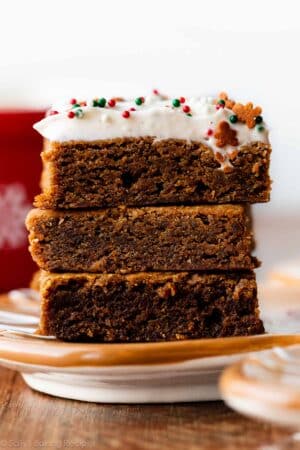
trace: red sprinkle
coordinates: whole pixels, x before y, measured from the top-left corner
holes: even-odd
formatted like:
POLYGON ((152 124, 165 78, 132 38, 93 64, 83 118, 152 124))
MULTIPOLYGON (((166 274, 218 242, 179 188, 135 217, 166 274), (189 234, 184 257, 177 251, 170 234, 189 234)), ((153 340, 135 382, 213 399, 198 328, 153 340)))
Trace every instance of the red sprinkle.
POLYGON ((68 114, 68 118, 72 118, 71 119, 75 117, 75 113, 73 111, 69 111, 68 114))
POLYGON ((188 113, 190 112, 190 107, 188 105, 184 105, 182 109, 183 109, 183 112, 188 113))
POLYGON ((80 106, 87 106, 87 102, 86 101, 82 101, 81 103, 80 101, 80 106))
POLYGON ((108 105, 111 107, 113 107, 117 104, 116 103, 115 99, 111 99, 108 101, 108 105))
POLYGON ((131 106, 130 111, 136 111, 136 109, 132 107, 131 106))
POLYGON ((208 129, 207 131, 207 135, 210 136, 214 135, 213 134, 213 130, 212 129, 208 129))
POLYGON ((184 97, 180 97, 179 100, 181 104, 185 103, 185 101, 186 101, 184 97))
POLYGON ((76 104, 77 102, 78 101, 74 98, 73 97, 70 101, 70 104, 76 104))
POLYGON ((159 95, 159 91, 156 89, 154 89, 153 92, 154 95, 159 95))
POLYGON ((129 118, 130 116, 130 112, 126 110, 124 112, 123 110, 122 117, 125 118, 129 118))
POLYGON ((51 110, 49 113, 49 115, 54 115, 59 114, 59 112, 55 110, 51 110))

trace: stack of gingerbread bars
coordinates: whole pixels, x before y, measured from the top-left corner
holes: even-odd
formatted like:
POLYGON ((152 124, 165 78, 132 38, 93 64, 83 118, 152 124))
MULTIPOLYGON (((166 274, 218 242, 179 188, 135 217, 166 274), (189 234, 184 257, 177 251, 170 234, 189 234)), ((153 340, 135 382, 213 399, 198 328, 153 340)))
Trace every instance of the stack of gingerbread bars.
POLYGON ((42 271, 40 278, 41 308, 40 333, 71 341, 126 342, 175 340, 258 334, 264 331, 259 315, 255 274, 258 261, 252 256, 253 240, 248 204, 268 201, 270 193, 269 164, 271 150, 261 108, 249 103, 236 103, 223 92, 215 98, 167 98, 154 91, 150 96, 127 100, 120 98, 95 98, 89 102, 73 99, 59 108, 52 108, 45 119, 34 126, 44 136, 42 192, 35 200, 35 207, 27 218, 31 255, 42 271))

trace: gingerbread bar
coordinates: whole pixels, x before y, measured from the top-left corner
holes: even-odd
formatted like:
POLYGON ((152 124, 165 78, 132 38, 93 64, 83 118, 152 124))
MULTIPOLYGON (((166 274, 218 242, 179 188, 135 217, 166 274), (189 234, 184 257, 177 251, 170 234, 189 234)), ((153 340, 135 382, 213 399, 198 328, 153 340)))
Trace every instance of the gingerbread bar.
POLYGON ((238 205, 207 205, 205 206, 178 206, 133 208, 123 207, 85 212, 69 211, 32 210, 27 219, 27 226, 30 233, 30 248, 33 259, 42 269, 54 272, 102 272, 106 273, 152 271, 216 270, 251 269, 257 265, 256 259, 251 257, 252 237, 245 208, 238 205))
POLYGON ((70 341, 111 342, 139 342, 175 340, 247 335, 263 333, 263 325, 258 315, 258 309, 255 278, 253 272, 235 272, 208 274, 180 272, 182 273, 142 273, 126 275, 114 274, 55 274, 43 273, 41 280, 41 291, 42 299, 40 328, 39 332, 44 335, 53 335, 63 340, 70 341))
POLYGON ((43 152, 44 172, 42 179, 42 193, 35 198, 35 207, 51 209, 101 208, 120 205, 139 206, 171 204, 232 203, 252 203, 268 201, 270 196, 269 162, 271 149, 268 139, 268 132, 260 114, 261 108, 229 102, 221 98, 216 102, 212 99, 167 99, 159 95, 154 95, 144 98, 140 97, 135 100, 106 102, 105 98, 82 103, 75 100, 61 109, 50 111, 50 115, 34 126, 45 137, 45 147, 43 152))

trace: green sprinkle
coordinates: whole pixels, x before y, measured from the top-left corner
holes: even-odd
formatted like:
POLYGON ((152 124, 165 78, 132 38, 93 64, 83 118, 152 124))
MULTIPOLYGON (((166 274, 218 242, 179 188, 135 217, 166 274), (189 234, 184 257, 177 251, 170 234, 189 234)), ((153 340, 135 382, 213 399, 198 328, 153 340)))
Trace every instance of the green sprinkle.
POLYGON ((180 105, 180 100, 178 99, 173 99, 172 101, 172 105, 175 107, 179 107, 180 105))
POLYGON ((100 98, 98 99, 94 99, 93 102, 93 107, 105 107, 106 103, 106 99, 104 98, 100 98))
POLYGON ((135 104, 139 106, 143 103, 143 101, 141 97, 139 97, 135 99, 135 104))
POLYGON ((72 108, 76 108, 80 107, 80 104, 76 103, 72 106, 72 108))
POLYGON ((261 125, 257 127, 257 129, 260 133, 261 132, 265 130, 264 126, 261 125))
POLYGON ((238 119, 237 115, 231 115, 229 118, 230 123, 234 124, 235 123, 239 120, 238 119))
POLYGON ((256 124, 261 124, 263 120, 262 116, 258 115, 260 116, 255 117, 255 120, 256 124))
POLYGON ((75 112, 76 117, 81 118, 82 118, 84 114, 81 108, 78 108, 75 112))
POLYGON ((192 114, 190 113, 185 114, 190 117, 192 117, 192 114))
POLYGON ((223 105, 225 105, 225 101, 223 99, 219 99, 221 100, 218 100, 218 104, 223 105))
POLYGON ((106 99, 105 98, 101 98, 99 99, 98 100, 98 104, 97 106, 101 107, 105 107, 106 103, 106 99))

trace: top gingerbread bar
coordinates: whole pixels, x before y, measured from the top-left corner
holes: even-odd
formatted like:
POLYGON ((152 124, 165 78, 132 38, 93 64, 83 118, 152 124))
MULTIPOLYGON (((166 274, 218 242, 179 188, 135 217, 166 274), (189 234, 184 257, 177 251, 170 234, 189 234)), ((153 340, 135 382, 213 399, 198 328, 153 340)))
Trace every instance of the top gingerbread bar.
POLYGON ((167 98, 154 91, 152 95, 131 100, 97 98, 88 103, 73 99, 66 105, 50 110, 47 117, 34 126, 46 140, 42 155, 44 166, 42 181, 42 193, 35 200, 35 207, 55 209, 98 208, 120 205, 139 206, 169 204, 230 203, 252 203, 268 201, 270 196, 269 166, 271 149, 268 139, 268 132, 262 116, 262 110, 251 103, 244 104, 236 103, 223 92, 216 98, 167 98))

